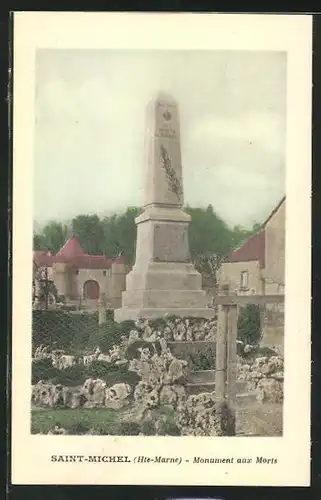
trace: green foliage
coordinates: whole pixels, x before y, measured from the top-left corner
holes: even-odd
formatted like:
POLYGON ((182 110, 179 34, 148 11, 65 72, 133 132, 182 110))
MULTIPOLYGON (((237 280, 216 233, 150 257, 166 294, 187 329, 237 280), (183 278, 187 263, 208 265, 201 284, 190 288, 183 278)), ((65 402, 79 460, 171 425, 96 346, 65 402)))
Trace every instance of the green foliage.
POLYGON ((65 349, 72 350, 84 348, 88 345, 91 335, 98 327, 98 313, 85 314, 79 313, 74 313, 58 310, 49 310, 47 311, 33 310, 32 335, 32 342, 34 348, 42 344, 52 346, 53 349, 65 349))
POLYGON ((89 409, 82 408, 78 409, 45 409, 32 411, 31 426, 31 430, 32 434, 39 433, 43 434, 47 433, 56 426, 66 429, 71 434, 81 434, 92 430, 99 434, 111 435, 115 435, 119 434, 119 426, 117 412, 112 409, 89 409))
POLYGON ((122 215, 114 215, 110 218, 108 217, 104 219, 105 253, 107 255, 116 256, 121 253, 127 263, 133 264, 135 259, 136 232, 135 218, 140 214, 141 209, 137 207, 129 207, 122 215))
POLYGON ((194 208, 187 206, 185 210, 190 214, 192 219, 189 229, 189 241, 192 258, 195 259, 197 255, 208 253, 213 253, 223 255, 227 253, 232 247, 231 231, 223 220, 214 212, 213 208, 210 204, 207 209, 201 208, 194 208))
MULTIPOLYGON (((150 420, 141 422, 122 420, 120 412, 114 409, 102 408, 86 409, 88 408, 66 409, 50 409, 46 408, 41 410, 32 410, 31 415, 31 434, 46 434, 56 426, 66 429, 69 434, 78 435, 87 433, 90 431, 96 434, 117 436, 126 435, 137 435, 141 433, 145 435, 155 435, 155 422, 150 420)), ((161 434, 166 435, 180 435, 180 432, 172 417, 165 421, 161 434)))
POLYGON ((245 242, 249 237, 257 232, 258 232, 261 227, 260 223, 255 222, 252 227, 250 230, 239 225, 234 226, 232 232, 231 231, 232 238, 231 245, 232 243, 232 248, 239 246, 245 242))
POLYGON ((204 351, 200 351, 199 353, 192 355, 192 354, 188 356, 188 361, 189 367, 192 371, 203 370, 211 370, 215 369, 215 353, 212 349, 208 348, 204 351))
POLYGON ((57 375, 59 374, 59 370, 53 366, 50 359, 43 359, 39 360, 32 360, 32 384, 35 384, 41 380, 45 381, 46 380, 54 380, 57 375))
POLYGON ((34 250, 45 250, 49 251, 53 253, 57 253, 64 244, 69 235, 69 231, 67 225, 63 223, 56 221, 51 221, 43 228, 41 234, 34 234, 33 242, 34 246, 34 250))
MULTIPOLYGON (((62 247, 72 230, 79 240, 82 246, 87 253, 102 255, 109 257, 115 257, 121 253, 128 264, 133 264, 135 259, 136 230, 135 219, 141 212, 140 207, 128 207, 125 212, 101 218, 96 214, 92 215, 81 214, 73 219, 71 229, 61 222, 53 221, 46 225, 40 233, 34 235, 34 250, 48 250, 55 253, 62 247)), ((237 225, 232 229, 218 216, 211 205, 206 208, 195 208, 188 206, 184 209, 191 215, 192 219, 189 229, 189 239, 191 254, 194 260, 200 255, 225 255, 233 248, 238 245, 259 229, 259 224, 255 223, 250 230, 237 225)))
POLYGON ((132 421, 121 421, 119 424, 119 434, 122 435, 139 435, 141 431, 141 426, 139 423, 132 421))
POLYGON ((153 420, 144 420, 141 424, 141 432, 145 435, 147 436, 154 435, 156 434, 155 423, 153 420))
POLYGON ((102 361, 95 361, 87 365, 79 364, 60 370, 55 367, 53 367, 50 360, 44 359, 46 360, 34 360, 32 363, 32 384, 36 384, 40 380, 46 381, 55 384, 60 384, 68 386, 77 386, 82 385, 88 378, 101 379, 105 381, 110 386, 122 382, 127 383, 132 386, 136 385, 140 381, 140 377, 136 373, 128 371, 128 365, 118 365, 112 364, 102 361))
POLYGON ((128 335, 130 330, 135 328, 135 323, 131 320, 120 323, 116 323, 112 319, 101 325, 98 324, 98 314, 96 311, 91 313, 83 313, 79 312, 71 313, 67 311, 59 310, 49 310, 47 311, 33 310, 32 337, 33 348, 35 348, 42 344, 52 346, 53 349, 65 349, 70 353, 91 352, 98 346, 102 352, 107 352, 114 345, 120 343, 122 336, 128 335))
MULTIPOLYGON (((62 370, 57 369, 56 376, 50 381, 54 384, 59 384, 67 386, 79 386, 83 384, 88 377, 86 367, 79 365, 70 366, 62 370)), ((45 380, 43 376, 42 380, 45 380)))
POLYGON ((238 337, 246 344, 257 344, 261 337, 261 324, 260 307, 255 304, 247 304, 246 306, 242 307, 238 316, 238 322, 237 326, 238 332, 238 337))
POLYGON ((72 220, 72 231, 77 237, 81 245, 86 253, 96 255, 103 255, 104 231, 103 222, 99 219, 98 215, 80 215, 72 220))

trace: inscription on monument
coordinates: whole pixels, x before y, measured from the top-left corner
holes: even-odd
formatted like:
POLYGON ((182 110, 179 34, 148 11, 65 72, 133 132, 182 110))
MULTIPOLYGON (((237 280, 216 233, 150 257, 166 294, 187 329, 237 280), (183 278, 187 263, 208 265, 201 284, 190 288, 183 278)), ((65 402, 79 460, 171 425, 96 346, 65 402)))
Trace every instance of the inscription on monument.
POLYGON ((168 224, 159 224, 154 227, 154 260, 160 262, 190 262, 190 257, 188 243, 188 227, 184 226, 179 226, 175 224, 166 223, 168 224))
POLYGON ((176 139, 176 137, 175 130, 168 128, 163 127, 159 127, 157 134, 156 132, 156 137, 163 138, 172 139, 176 139))

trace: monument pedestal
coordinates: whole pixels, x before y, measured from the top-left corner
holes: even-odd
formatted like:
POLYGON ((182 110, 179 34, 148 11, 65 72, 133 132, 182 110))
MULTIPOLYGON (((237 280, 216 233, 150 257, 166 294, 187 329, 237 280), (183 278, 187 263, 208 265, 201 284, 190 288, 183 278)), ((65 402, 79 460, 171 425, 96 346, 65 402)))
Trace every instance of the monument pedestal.
POLYGON ((214 314, 212 309, 207 307, 208 300, 206 294, 202 289, 202 278, 190 261, 188 238, 188 227, 191 217, 180 209, 165 207, 159 207, 155 206, 149 207, 136 219, 137 229, 136 261, 132 271, 126 276, 126 290, 122 294, 122 308, 115 310, 115 320, 119 322, 131 319, 135 320, 139 318, 156 318, 168 314, 183 317, 197 317, 212 318, 214 314))
POLYGON ((126 277, 126 291, 122 293, 122 307, 115 310, 115 320, 119 322, 130 319, 162 317, 165 313, 183 317, 197 317, 212 318, 215 312, 207 306, 207 295, 202 289, 202 278, 191 263, 188 239, 188 228, 192 217, 183 210, 183 189, 178 112, 177 103, 170 97, 161 95, 148 106, 147 141, 147 168, 144 211, 135 221, 137 226, 136 261, 132 270, 126 277))

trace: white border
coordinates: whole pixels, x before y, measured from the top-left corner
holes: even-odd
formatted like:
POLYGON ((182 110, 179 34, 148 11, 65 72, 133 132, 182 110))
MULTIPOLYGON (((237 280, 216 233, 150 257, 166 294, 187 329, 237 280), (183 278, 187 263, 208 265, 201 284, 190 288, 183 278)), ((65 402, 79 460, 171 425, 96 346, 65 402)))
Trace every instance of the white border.
POLYGON ((100 13, 20 12, 14 14, 13 209, 13 341, 12 424, 12 484, 134 484, 307 486, 310 479, 310 253, 311 219, 310 207, 311 175, 312 19, 311 15, 263 15, 100 13), (282 438, 274 438, 112 437, 36 436, 29 433, 30 404, 31 348, 31 311, 30 307, 32 262, 32 195, 34 156, 34 121, 35 53, 36 48, 137 49, 277 50, 286 51, 288 60, 286 194, 287 198, 286 243, 286 306, 284 434, 282 438), (50 462, 50 454, 115 454, 135 456, 139 449, 151 455, 180 456, 188 460, 194 456, 277 457, 277 465, 196 465, 185 463, 179 466, 148 464, 67 464, 50 462))

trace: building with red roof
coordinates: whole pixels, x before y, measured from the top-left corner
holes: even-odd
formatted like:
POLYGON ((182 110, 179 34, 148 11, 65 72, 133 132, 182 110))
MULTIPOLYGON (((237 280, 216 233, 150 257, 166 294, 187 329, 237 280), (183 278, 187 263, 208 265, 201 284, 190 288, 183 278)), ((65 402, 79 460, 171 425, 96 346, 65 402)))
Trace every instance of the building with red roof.
POLYGON ((81 301, 84 305, 95 306, 102 292, 104 293, 111 307, 117 307, 121 302, 121 294, 125 287, 126 268, 124 259, 121 255, 115 258, 108 258, 102 255, 97 255, 87 254, 83 249, 77 237, 73 234, 58 252, 54 255, 49 252, 43 251, 34 251, 33 256, 34 266, 39 270, 46 270, 48 279, 54 283, 59 295, 64 296, 67 301, 81 301))
MULTIPOLYGON (((285 280, 285 209, 286 201, 284 197, 261 226, 260 230, 249 238, 240 246, 233 251, 221 267, 218 278, 220 294, 254 295, 271 295, 284 294, 285 280)), ((261 346, 277 346, 282 353, 284 346, 284 304, 266 304, 263 316, 261 346)))
POLYGON ((246 240, 242 245, 232 251, 227 260, 221 267, 219 275, 220 293, 253 294, 284 294, 285 270, 285 199, 284 196, 262 225, 259 231, 246 240))

